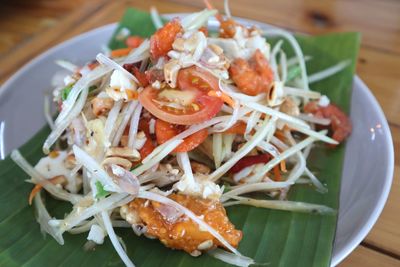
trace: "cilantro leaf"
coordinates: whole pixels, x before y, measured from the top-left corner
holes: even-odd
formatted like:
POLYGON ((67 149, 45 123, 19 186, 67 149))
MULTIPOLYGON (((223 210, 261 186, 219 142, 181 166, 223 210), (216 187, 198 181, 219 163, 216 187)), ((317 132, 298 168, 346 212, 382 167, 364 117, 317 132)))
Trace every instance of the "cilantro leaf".
POLYGON ((106 191, 104 188, 104 187, 100 181, 96 181, 95 183, 97 191, 97 193, 95 197, 98 199, 103 198, 110 194, 110 192, 106 191))
POLYGON ((62 89, 61 94, 62 101, 65 101, 67 98, 72 88, 72 85, 69 85, 62 89))

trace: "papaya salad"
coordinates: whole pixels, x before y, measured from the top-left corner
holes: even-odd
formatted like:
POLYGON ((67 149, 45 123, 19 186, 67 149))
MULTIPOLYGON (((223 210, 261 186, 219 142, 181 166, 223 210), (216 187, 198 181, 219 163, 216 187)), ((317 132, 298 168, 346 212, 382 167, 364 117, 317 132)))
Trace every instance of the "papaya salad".
POLYGON ((120 33, 126 44, 125 48, 99 53, 93 61, 80 67, 64 59, 56 62, 69 72, 55 88, 53 94, 59 113, 53 122, 48 103, 45 108, 51 131, 43 145, 44 157, 33 167, 15 149, 10 156, 31 178, 27 181, 35 185, 29 196, 29 203, 34 205, 38 222, 42 231, 49 234, 60 244, 64 244, 63 234, 67 232, 72 234, 87 233, 87 248, 102 244, 107 236, 126 266, 134 266, 126 251, 123 241, 113 230, 119 227, 130 228, 140 237, 157 239, 167 247, 184 251, 195 257, 207 253, 225 262, 239 266, 247 266, 255 262, 240 253, 237 249, 243 234, 229 219, 225 210, 226 206, 247 205, 270 209, 323 214, 336 213, 329 207, 317 204, 289 201, 287 196, 290 189, 301 184, 309 184, 322 194, 328 189, 307 166, 308 156, 315 142, 324 142, 333 149, 347 138, 351 132, 351 120, 328 97, 310 89, 309 85, 343 70, 350 63, 346 61, 311 75, 307 75, 305 62, 312 59, 304 55, 295 38, 288 32, 277 29, 263 30, 242 25, 234 20, 225 1, 225 16, 220 15, 206 0, 207 9, 163 23, 155 8, 151 8, 151 15, 157 31, 148 39, 130 34, 128 29, 121 29, 120 33), (71 203, 73 208, 63 218, 53 218, 44 205, 42 188, 54 198, 71 203), (208 33, 207 22, 214 17, 219 21, 219 32, 208 33), (295 57, 289 57, 281 47, 284 41, 292 47, 295 57), (272 46, 268 41, 272 37, 276 40, 272 46))

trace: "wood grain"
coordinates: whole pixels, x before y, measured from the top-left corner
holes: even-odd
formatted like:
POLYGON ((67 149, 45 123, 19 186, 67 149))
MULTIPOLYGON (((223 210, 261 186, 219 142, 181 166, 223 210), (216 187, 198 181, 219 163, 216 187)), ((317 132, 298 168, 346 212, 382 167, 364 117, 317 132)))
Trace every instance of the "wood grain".
MULTIPOLYGON (((13 47, 6 53, 0 56, 0 60, 2 68, 0 68, 0 82, 4 82, 11 74, 34 56, 44 51, 48 48, 79 34, 109 23, 116 22, 121 18, 126 8, 133 6, 140 9, 148 10, 151 5, 157 6, 161 13, 186 12, 193 12, 198 8, 172 3, 167 3, 163 1, 120 1, 94 0, 90 0, 83 3, 76 11, 59 18, 56 26, 42 29, 39 33, 30 38, 26 39, 22 42, 16 40, 15 42, 20 44, 13 47)), ((0 23, 0 29, 4 28, 8 28, 0 23)), ((79 0, 72 0, 78 4, 79 0)), ((48 12, 42 11, 43 15, 48 12)), ((33 34, 36 31, 31 30, 33 34)), ((60 0, 63 2, 66 0, 60 0)))
POLYGON ((360 48, 359 59, 357 69, 357 73, 368 86, 371 90, 383 109, 386 116, 389 122, 398 126, 400 126, 400 106, 398 102, 400 98, 400 55, 369 48, 364 46, 360 48))
MULTIPOLYGON (((399 225, 400 221, 399 214, 400 192, 400 167, 399 163, 400 159, 398 157, 395 161, 395 169, 394 178, 389 198, 378 221, 366 238, 365 242, 370 245, 381 249, 385 252, 391 253, 400 257, 400 234, 399 225)), ((392 127, 392 133, 394 141, 394 146, 397 152, 396 157, 398 154, 400 143, 400 129, 397 127, 392 127)))
MULTIPOLYGON (((400 107, 397 103, 400 97, 400 2, 393 0, 374 1, 370 0, 341 0, 329 1, 307 0, 303 1, 285 0, 278 1, 266 0, 230 0, 233 15, 257 20, 300 32, 315 34, 337 31, 360 31, 363 35, 362 45, 360 52, 357 72, 370 88, 381 105, 391 125, 396 156, 394 181, 388 202, 378 222, 364 241, 364 245, 359 246, 340 266, 400 266, 398 259, 400 255, 400 217, 398 213, 398 203, 400 203, 400 115, 400 107)), ((160 13, 191 12, 203 8, 202 0, 185 1, 181 0, 169 1, 143 1, 133 0, 125 1, 65 0, 53 1, 49 0, 31 1, 17 0, 0 6, 0 66, 0 82, 4 80, 28 60, 50 47, 85 31, 119 20, 126 8, 130 6, 146 10, 152 5, 156 6, 160 13)), ((222 7, 221 1, 213 0, 218 8, 222 7)))
POLYGON ((73 11, 82 4, 85 0, 66 1, 68 0, 59 0, 56 4, 51 0, 26 1, 20 0, 15 0, 13 1, 2 1, 0 8, 0 28, 2 29, 0 37, 0 56, 19 46, 24 40, 28 41, 34 34, 42 31, 48 28, 56 26, 65 15, 73 11))
POLYGON ((358 267, 356 266, 365 267, 396 267, 400 266, 400 261, 391 257, 385 255, 368 248, 361 246, 359 246, 354 252, 341 263, 337 267, 358 267))
MULTIPOLYGON (((274 0, 232 0, 230 3, 231 14, 235 16, 252 19, 272 24, 287 29, 315 34, 340 31, 356 31, 362 33, 364 44, 371 47, 398 53, 400 52, 400 6, 397 1, 389 0, 383 0, 379 1, 369 0, 341 0, 331 1, 309 0, 304 1, 282 0, 278 1, 274 0)), ((172 0, 175 2, 193 5, 203 9, 204 6, 203 0, 172 0)), ((215 7, 223 13, 223 1, 214 0, 215 7)))
POLYGON ((83 4, 74 12, 68 14, 61 19, 57 26, 48 28, 28 40, 21 42, 6 53, 0 58, 2 66, 7 66, 0 69, 0 79, 4 79, 8 75, 14 70, 20 67, 36 55, 55 44, 55 39, 60 38, 65 34, 65 32, 80 24, 85 17, 87 17, 108 1, 102 0, 95 1, 96 4, 92 1, 87 1, 83 4))
POLYGON ((171 3, 164 1, 156 0, 146 1, 146 2, 134 0, 130 0, 126 1, 117 1, 113 2, 106 6, 100 9, 86 20, 66 34, 63 39, 68 39, 76 35, 106 24, 116 22, 121 18, 125 10, 129 7, 133 7, 147 11, 149 10, 150 6, 156 6, 160 13, 194 12, 198 9, 196 7, 186 6, 181 4, 171 3))

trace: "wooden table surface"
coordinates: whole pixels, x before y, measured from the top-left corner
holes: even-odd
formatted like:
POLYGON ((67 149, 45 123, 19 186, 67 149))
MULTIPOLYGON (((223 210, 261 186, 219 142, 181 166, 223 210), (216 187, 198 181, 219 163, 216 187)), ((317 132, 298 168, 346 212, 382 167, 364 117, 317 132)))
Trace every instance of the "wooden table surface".
MULTIPOLYGON (((341 267, 354 266, 372 267, 379 266, 400 266, 400 218, 398 206, 400 202, 400 182, 399 178, 400 162, 399 154, 400 150, 400 83, 400 1, 392 0, 337 0, 333 1, 305 0, 231 0, 230 6, 233 15, 253 19, 295 31, 313 34, 341 31, 357 31, 362 33, 362 41, 357 68, 357 72, 370 88, 382 107, 391 127, 396 155, 394 181, 388 202, 380 218, 374 228, 356 250, 340 264, 341 267)), ((25 63, 50 47, 85 31, 119 20, 127 7, 131 6, 146 10, 152 5, 156 5, 160 13, 179 12, 191 12, 203 7, 202 0, 194 0, 158 1, 154 0, 140 1, 72 0, 40 0, 34 1, 20 0, 1 2, 0 11, 0 84, 25 63)), ((222 1, 213 0, 217 7, 222 8, 222 1)))

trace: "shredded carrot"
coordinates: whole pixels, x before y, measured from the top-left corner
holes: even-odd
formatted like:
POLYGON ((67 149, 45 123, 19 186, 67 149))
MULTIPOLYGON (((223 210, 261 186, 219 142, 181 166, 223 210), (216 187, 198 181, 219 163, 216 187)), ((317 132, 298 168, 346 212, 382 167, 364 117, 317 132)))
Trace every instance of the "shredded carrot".
POLYGON ((28 198, 29 205, 32 205, 33 198, 35 197, 37 193, 41 191, 42 187, 42 185, 41 184, 37 184, 32 190, 29 195, 29 200, 28 198))
POLYGON ((88 68, 91 70, 95 69, 99 64, 96 60, 95 62, 92 62, 88 64, 88 68))
POLYGON ((136 48, 140 46, 140 44, 145 40, 142 37, 138 36, 129 36, 126 40, 125 42, 128 47, 132 48, 136 48))
POLYGON ((219 98, 230 106, 233 107, 235 107, 235 103, 231 97, 224 93, 220 91, 210 90, 208 93, 209 96, 217 97, 219 98))
POLYGON ((138 93, 137 91, 127 90, 125 91, 128 98, 128 100, 134 100, 138 99, 138 93))
POLYGON ((282 181, 282 177, 280 172, 279 167, 277 164, 273 169, 275 180, 276 181, 282 181))
POLYGON ((115 58, 125 56, 129 54, 132 49, 133 48, 122 48, 120 49, 112 50, 111 53, 111 57, 115 58))
POLYGON ((286 173, 287 172, 286 165, 286 161, 284 160, 283 159, 280 163, 280 168, 282 172, 286 173))
POLYGON ((57 158, 59 154, 59 152, 55 150, 53 152, 52 150, 49 154, 49 157, 52 158, 57 158))
MULTIPOLYGON (((29 197, 28 201, 29 205, 32 205, 33 198, 37 195, 36 194, 40 192, 43 187, 42 184, 36 184, 34 188, 32 190, 29 195, 29 197)), ((61 184, 66 182, 66 180, 65 176, 61 175, 57 176, 56 176, 50 179, 45 181, 45 183, 49 183, 49 182, 53 184, 61 184)))
POLYGON ((225 131, 222 133, 231 134, 244 134, 246 130, 246 124, 242 121, 240 121, 236 123, 231 127, 229 128, 225 131))
POLYGON ((286 140, 286 138, 283 132, 278 130, 276 131, 275 132, 275 138, 276 136, 279 140, 284 141, 286 140))

